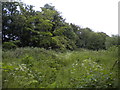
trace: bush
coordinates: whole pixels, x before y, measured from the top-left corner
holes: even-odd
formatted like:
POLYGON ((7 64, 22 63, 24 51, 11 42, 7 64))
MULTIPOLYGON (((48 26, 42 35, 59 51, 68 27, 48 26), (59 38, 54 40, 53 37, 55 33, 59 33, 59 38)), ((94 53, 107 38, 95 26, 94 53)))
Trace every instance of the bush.
POLYGON ((4 42, 3 45, 3 49, 14 49, 18 47, 13 43, 11 42, 4 42))
POLYGON ((115 76, 118 76, 118 72, 117 68, 114 68, 114 70, 111 70, 112 67, 115 61, 118 57, 115 53, 117 51, 115 48, 110 50, 102 50, 96 51, 81 49, 77 51, 70 51, 62 52, 57 52, 53 50, 47 50, 43 48, 39 48, 35 47, 36 48, 30 47, 26 47, 24 48, 18 48, 14 50, 7 50, 2 52, 3 57, 2 55, 3 60, 2 65, 3 73, 2 82, 3 88, 116 88, 118 84, 117 77, 115 76), (98 63, 97 60, 101 60, 98 63))

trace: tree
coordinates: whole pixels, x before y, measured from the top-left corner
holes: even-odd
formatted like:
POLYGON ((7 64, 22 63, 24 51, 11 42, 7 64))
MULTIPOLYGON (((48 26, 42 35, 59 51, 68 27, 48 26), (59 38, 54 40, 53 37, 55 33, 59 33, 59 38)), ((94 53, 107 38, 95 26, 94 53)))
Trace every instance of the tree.
POLYGON ((13 40, 17 40, 18 39, 17 35, 16 35, 18 31, 18 27, 15 25, 17 25, 15 20, 16 20, 17 15, 19 15, 19 11, 17 10, 18 4, 17 2, 12 2, 6 3, 8 2, 3 2, 2 5, 3 9, 2 7, 2 17, 3 15, 2 20, 3 18, 2 23, 3 27, 2 25, 3 32, 2 30, 3 34, 1 35, 3 36, 2 40, 4 41, 2 42, 13 40))
POLYGON ((107 37, 106 39, 105 46, 106 44, 106 49, 110 48, 111 46, 115 45, 117 45, 115 46, 120 45, 119 41, 120 39, 120 37, 117 35, 112 35, 111 37, 107 37))
POLYGON ((118 39, 115 38, 117 37, 108 37, 105 33, 101 32, 94 32, 89 28, 81 28, 78 26, 74 24, 70 23, 70 24, 65 22, 65 19, 63 19, 59 12, 55 9, 55 7, 48 4, 45 4, 44 7, 41 7, 41 11, 36 11, 34 10, 32 5, 28 5, 21 3, 15 2, 13 2, 9 3, 3 3, 3 9, 2 7, 3 14, 2 12, 3 17, 3 21, 2 19, 3 25, 3 37, 2 39, 3 43, 10 42, 12 46, 14 44, 20 47, 30 46, 37 47, 42 47, 48 49, 50 48, 55 49, 59 49, 63 50, 67 49, 74 50, 77 48, 85 48, 94 50, 105 49, 105 48, 115 44, 116 46, 116 41, 113 41, 118 39), (106 38, 107 36, 107 40, 106 38))

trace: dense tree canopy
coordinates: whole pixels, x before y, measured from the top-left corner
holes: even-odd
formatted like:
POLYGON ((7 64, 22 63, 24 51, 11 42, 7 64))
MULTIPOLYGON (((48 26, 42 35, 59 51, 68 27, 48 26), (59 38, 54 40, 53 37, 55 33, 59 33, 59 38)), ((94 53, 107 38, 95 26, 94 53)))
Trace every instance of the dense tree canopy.
POLYGON ((104 33, 102 32, 94 32, 89 28, 82 28, 74 24, 65 22, 65 19, 63 19, 60 13, 55 8, 55 7, 48 4, 45 4, 44 7, 41 7, 41 11, 36 11, 34 10, 32 5, 27 5, 22 3, 14 2, 5 2, 3 3, 2 4, 2 14, 3 18, 2 22, 3 24, 2 29, 3 27, 2 36, 3 46, 4 48, 11 47, 23 47, 27 46, 38 47, 42 47, 48 49, 57 49, 64 50, 66 49, 73 50, 77 48, 85 48, 94 50, 105 49, 113 45, 118 45, 117 40, 118 40, 117 36, 114 36, 110 37, 104 33))

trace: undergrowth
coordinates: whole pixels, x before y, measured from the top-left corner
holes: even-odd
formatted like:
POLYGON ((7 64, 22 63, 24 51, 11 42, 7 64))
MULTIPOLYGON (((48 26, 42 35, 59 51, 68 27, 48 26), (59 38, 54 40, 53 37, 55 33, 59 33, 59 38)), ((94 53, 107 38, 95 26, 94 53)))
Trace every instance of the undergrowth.
POLYGON ((118 73, 117 64, 113 67, 113 65, 118 58, 117 57, 118 49, 115 47, 113 47, 108 50, 103 50, 95 51, 87 50, 83 49, 75 51, 58 52, 51 50, 46 50, 42 48, 33 48, 27 47, 25 48, 18 48, 14 50, 10 50, 4 51, 2 53, 2 57, 3 59, 1 65, 2 63, 2 68, 3 72, 2 77, 3 81, 2 82, 3 88, 90 88, 88 87, 97 88, 114 88, 118 86, 118 82, 117 73, 118 73))

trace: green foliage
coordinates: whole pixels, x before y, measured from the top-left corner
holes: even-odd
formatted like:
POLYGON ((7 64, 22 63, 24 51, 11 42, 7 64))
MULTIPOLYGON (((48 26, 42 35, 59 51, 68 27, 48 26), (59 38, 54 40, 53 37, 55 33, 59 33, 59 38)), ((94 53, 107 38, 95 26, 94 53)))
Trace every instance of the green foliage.
POLYGON ((106 43, 106 47, 107 49, 115 45, 120 45, 119 40, 120 42, 120 37, 117 35, 112 35, 111 37, 107 37, 106 40, 105 45, 106 43))
POLYGON ((15 42, 19 41, 19 43, 13 43, 16 45, 20 47, 30 46, 33 47, 40 47, 48 49, 49 49, 50 46, 52 49, 67 50, 65 49, 74 50, 77 48, 83 48, 95 50, 103 49, 107 49, 113 45, 118 45, 118 40, 117 36, 108 37, 105 33, 101 32, 96 32, 98 33, 93 32, 90 28, 81 28, 78 26, 74 24, 70 24, 66 22, 65 21, 60 14, 61 13, 57 11, 54 6, 47 4, 44 5, 44 7, 41 7, 41 11, 35 11, 31 5, 27 5, 22 3, 14 2, 8 3, 4 2, 2 7, 3 25, 3 32, 2 37, 3 35, 2 41, 5 42, 15 42))
POLYGON ((105 50, 93 51, 89 50, 81 49, 77 51, 69 51, 61 53, 62 52, 58 52, 51 50, 47 50, 43 48, 31 48, 28 47, 24 48, 18 48, 14 51, 10 50, 7 51, 3 51, 3 60, 2 64, 3 74, 2 80, 3 78, 3 88, 113 88, 117 87, 117 77, 116 77, 118 70, 117 72, 117 67, 114 67, 114 70, 111 70, 113 64, 117 58, 116 54, 112 55, 112 54, 117 52, 118 49, 115 47, 106 51, 105 50))
POLYGON ((78 28, 78 30, 76 32, 79 38, 78 40, 77 38, 76 46, 80 48, 80 47, 94 50, 105 49, 105 43, 107 35, 106 34, 102 32, 98 32, 96 33, 94 32, 90 29, 89 28, 81 29, 78 28))
POLYGON ((10 42, 4 42, 2 46, 3 46, 4 49, 14 49, 18 47, 14 44, 15 43, 10 42))
POLYGON ((3 27, 2 37, 3 45, 3 49, 9 49, 7 50, 3 50, 3 60, 2 64, 3 74, 3 88, 87 88, 91 87, 98 88, 110 88, 117 87, 117 75, 118 70, 117 69, 117 65, 113 68, 113 64, 118 60, 119 37, 115 35, 111 37, 107 36, 104 32, 94 32, 89 28, 81 28, 77 25, 66 23, 60 14, 55 8, 54 6, 47 4, 43 7, 41 7, 41 11, 35 11, 31 5, 27 5, 22 3, 13 2, 9 3, 5 1, 2 5, 3 27), (16 48, 18 47, 25 47, 23 48, 16 48), (71 49, 73 51, 67 51, 71 49), (114 71, 111 70, 112 67, 114 71), (105 50, 102 49, 109 49, 105 50), (91 51, 96 50, 98 51, 91 51))

